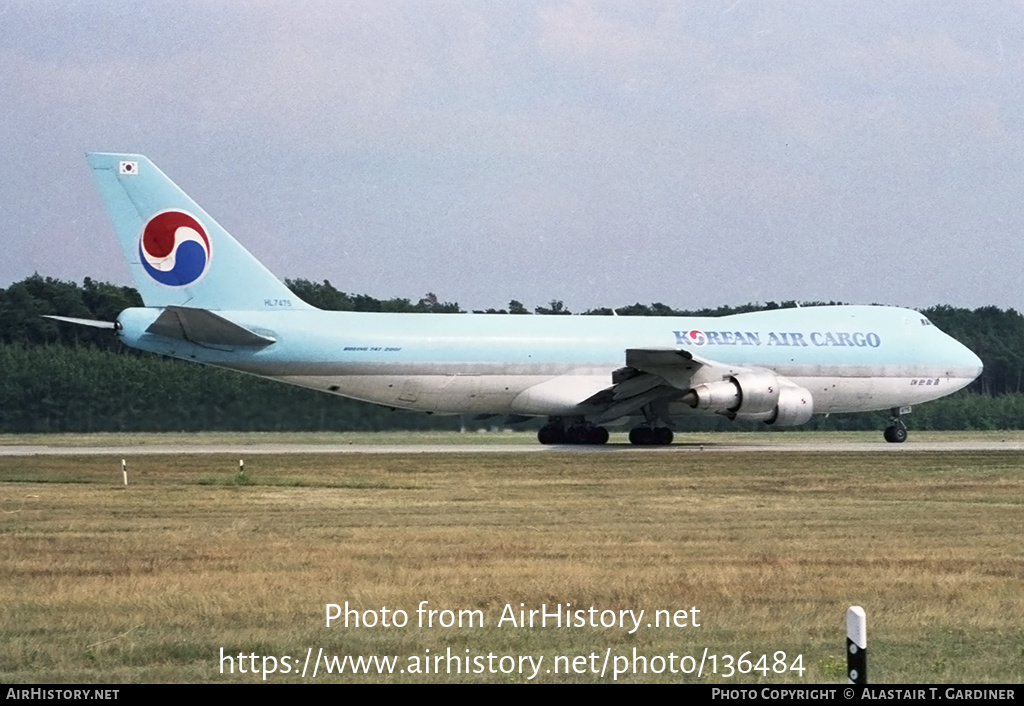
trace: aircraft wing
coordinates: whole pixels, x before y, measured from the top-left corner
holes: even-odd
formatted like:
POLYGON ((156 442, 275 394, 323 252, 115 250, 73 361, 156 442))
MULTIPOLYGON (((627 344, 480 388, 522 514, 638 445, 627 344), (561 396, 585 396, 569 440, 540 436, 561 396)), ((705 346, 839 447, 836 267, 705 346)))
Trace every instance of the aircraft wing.
POLYGON ((691 387, 690 381, 696 372, 702 368, 726 367, 708 359, 696 357, 689 350, 672 348, 626 349, 626 366, 645 374, 660 376, 672 386, 686 391, 691 387))
POLYGON ((641 349, 627 349, 625 357, 626 366, 614 372, 612 386, 589 398, 585 403, 605 408, 594 421, 599 424, 632 414, 648 404, 656 404, 680 397, 692 388, 698 379, 707 378, 709 373, 714 377, 714 370, 721 370, 723 374, 735 368, 695 356, 689 350, 674 348, 645 348, 641 349))

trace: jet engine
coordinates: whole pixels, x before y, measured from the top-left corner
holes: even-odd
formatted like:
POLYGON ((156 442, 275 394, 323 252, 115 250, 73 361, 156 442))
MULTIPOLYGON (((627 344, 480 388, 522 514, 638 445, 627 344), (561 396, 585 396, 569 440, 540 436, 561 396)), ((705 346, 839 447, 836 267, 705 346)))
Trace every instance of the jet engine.
POLYGON ((734 417, 738 414, 746 415, 770 415, 778 405, 780 385, 777 377, 769 371, 744 371, 731 376, 724 380, 698 385, 685 394, 681 401, 695 408, 734 417))
POLYGON ((786 380, 779 391, 779 401, 774 413, 771 417, 765 420, 766 423, 781 426, 797 426, 803 424, 809 420, 813 413, 813 398, 810 392, 805 388, 794 384, 786 380))
POLYGON ((781 379, 769 371, 744 371, 731 376, 723 380, 699 385, 687 392, 680 400, 693 408, 724 415, 730 418, 740 417, 760 420, 780 426, 794 426, 802 424, 809 420, 813 413, 813 397, 808 390, 785 379, 781 379))

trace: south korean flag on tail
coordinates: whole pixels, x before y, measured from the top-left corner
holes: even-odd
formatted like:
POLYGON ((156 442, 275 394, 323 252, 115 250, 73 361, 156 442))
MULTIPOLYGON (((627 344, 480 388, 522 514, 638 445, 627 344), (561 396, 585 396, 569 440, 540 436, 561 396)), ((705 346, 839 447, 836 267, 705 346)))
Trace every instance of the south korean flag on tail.
POLYGON ((138 173, 138 163, 135 161, 119 161, 119 175, 134 175, 138 173))

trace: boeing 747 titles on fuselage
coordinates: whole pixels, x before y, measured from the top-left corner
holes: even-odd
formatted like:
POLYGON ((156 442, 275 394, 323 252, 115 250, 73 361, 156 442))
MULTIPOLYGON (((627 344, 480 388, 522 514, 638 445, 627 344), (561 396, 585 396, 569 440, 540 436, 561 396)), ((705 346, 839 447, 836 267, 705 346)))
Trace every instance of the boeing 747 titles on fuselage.
POLYGON ((877 306, 827 306, 765 311, 721 317, 641 317, 395 314, 322 311, 299 299, 175 184, 143 155, 90 153, 88 159, 145 306, 127 309, 113 322, 68 321, 111 327, 128 346, 392 407, 428 412, 548 418, 538 435, 542 443, 606 443, 608 425, 631 417, 640 419, 628 435, 633 444, 671 444, 673 420, 686 415, 717 415, 781 426, 801 425, 813 415, 891 409, 885 440, 902 443, 908 435, 901 416, 910 406, 945 396, 971 383, 983 369, 979 357, 913 310, 877 306))

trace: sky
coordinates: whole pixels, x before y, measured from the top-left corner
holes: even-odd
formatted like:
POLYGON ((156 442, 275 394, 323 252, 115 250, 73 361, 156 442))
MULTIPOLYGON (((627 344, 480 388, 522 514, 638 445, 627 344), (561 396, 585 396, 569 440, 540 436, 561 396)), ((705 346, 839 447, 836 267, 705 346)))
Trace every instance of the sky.
POLYGON ((515 298, 530 308, 561 299, 571 311, 658 301, 679 309, 785 300, 1023 309, 1024 211, 1024 5, 1021 1, 833 2, 826 0, 687 2, 400 0, 290 2, 207 0, 168 2, 0 0, 0 243, 0 288, 36 273, 79 282, 85 277, 131 285, 130 275, 83 157, 87 150, 146 154, 279 277, 328 281, 344 292, 417 300, 429 291, 466 309, 502 308, 515 298))

